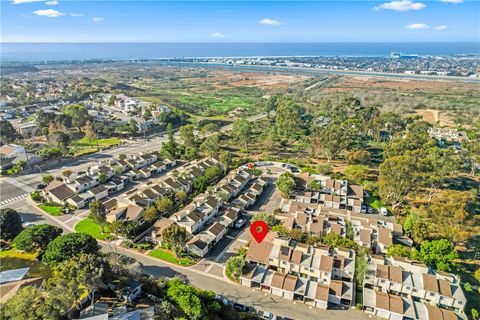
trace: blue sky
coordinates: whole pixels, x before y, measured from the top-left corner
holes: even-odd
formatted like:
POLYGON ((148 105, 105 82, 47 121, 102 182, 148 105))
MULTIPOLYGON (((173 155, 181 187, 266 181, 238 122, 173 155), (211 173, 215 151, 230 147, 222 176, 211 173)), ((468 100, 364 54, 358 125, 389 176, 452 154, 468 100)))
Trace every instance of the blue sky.
POLYGON ((180 1, 175 2, 157 1, 89 1, 35 0, 1 0, 1 42, 8 42, 480 42, 480 1, 444 0, 342 1, 230 1, 194 2, 180 1))

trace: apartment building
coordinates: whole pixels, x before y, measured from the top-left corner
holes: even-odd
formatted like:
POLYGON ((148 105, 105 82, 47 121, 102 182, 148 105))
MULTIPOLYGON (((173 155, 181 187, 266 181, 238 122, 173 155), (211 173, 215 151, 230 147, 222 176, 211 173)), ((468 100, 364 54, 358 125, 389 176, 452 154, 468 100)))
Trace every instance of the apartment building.
POLYGON ((247 271, 241 278, 241 284, 251 287, 257 287, 263 290, 288 299, 305 302, 320 308, 326 309, 330 304, 351 306, 353 297, 353 284, 355 268, 355 254, 353 250, 340 248, 331 250, 325 246, 314 247, 286 238, 278 237, 277 233, 269 233, 264 241, 259 244, 252 241, 246 256, 247 271))
POLYGON ((437 319, 431 315, 446 315, 447 319, 456 319, 462 317, 466 303, 466 299, 461 287, 459 277, 453 274, 435 271, 422 264, 403 257, 395 257, 371 256, 366 270, 364 280, 364 307, 367 312, 386 318, 398 318, 398 315, 405 315, 412 319, 437 319), (397 307, 392 308, 392 304, 397 307))

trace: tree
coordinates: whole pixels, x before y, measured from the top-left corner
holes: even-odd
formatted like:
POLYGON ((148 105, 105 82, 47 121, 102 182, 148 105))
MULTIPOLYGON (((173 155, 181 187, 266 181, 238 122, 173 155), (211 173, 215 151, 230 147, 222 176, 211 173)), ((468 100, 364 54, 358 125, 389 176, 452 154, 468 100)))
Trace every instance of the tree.
POLYGON ((166 197, 161 197, 163 198, 158 199, 155 204, 156 208, 160 213, 165 213, 170 211, 174 204, 172 200, 172 199, 166 197))
POLYGON ((10 122, 6 120, 0 120, 0 142, 3 144, 8 144, 14 142, 19 139, 21 138, 21 137, 10 122))
POLYGON ((107 224, 106 215, 106 211, 105 207, 102 202, 98 200, 95 200, 90 202, 89 206, 90 212, 90 218, 94 220, 96 222, 95 223, 99 224, 101 228, 101 232, 104 233, 104 229, 106 222, 107 224))
POLYGON ((412 250, 412 258, 419 260, 423 262, 427 265, 438 270, 448 272, 452 270, 455 265, 454 260, 458 258, 458 255, 452 243, 446 239, 441 239, 439 240, 423 241, 420 246, 420 250, 412 250))
POLYGON ((4 306, 4 310, 1 314, 2 319, 11 320, 37 320, 48 319, 42 315, 41 309, 44 304, 44 292, 40 289, 33 286, 26 286, 18 290, 18 291, 12 298, 8 300, 4 306))
POLYGON ((12 240, 23 230, 21 217, 16 210, 9 208, 0 209, 0 238, 4 240, 12 240))
POLYGON ((98 174, 98 180, 100 184, 105 184, 107 180, 107 175, 103 172, 102 172, 98 174))
POLYGON ((398 244, 393 244, 387 248, 387 256, 392 256, 409 257, 411 253, 411 250, 408 248, 402 245, 398 244))
POLYGON ((321 238, 322 243, 330 247, 331 248, 339 248, 339 247, 352 249, 356 249, 357 245, 354 241, 347 238, 342 237, 339 235, 333 232, 329 232, 327 235, 323 236, 322 240, 321 238))
POLYGON ((418 159, 417 157, 407 154, 400 156, 396 156, 387 159, 380 165, 378 181, 379 194, 384 201, 392 205, 393 210, 405 202, 408 195, 419 187, 420 183, 420 174, 421 170, 419 168, 421 159, 418 159))
POLYGON ((273 227, 275 224, 275 218, 274 214, 270 214, 265 212, 261 212, 254 215, 251 220, 253 222, 260 220, 261 220, 267 223, 269 227, 273 227))
POLYGON ((370 154, 371 153, 366 150, 357 150, 355 151, 347 152, 345 156, 345 157, 347 161, 348 162, 352 164, 368 164, 370 160, 370 154))
POLYGON ((158 215, 158 212, 156 207, 152 205, 147 208, 144 213, 144 218, 147 222, 151 222, 157 219, 158 215))
POLYGON ((167 247, 172 249, 177 256, 181 248, 185 246, 187 236, 186 229, 177 225, 178 224, 173 224, 166 228, 162 232, 162 242, 164 242, 167 247))
POLYGON ((364 165, 350 165, 345 169, 344 173, 347 179, 358 183, 362 183, 367 177, 369 170, 368 166, 364 165))
POLYGON ((59 148, 65 153, 66 153, 71 140, 69 135, 62 131, 55 131, 49 134, 49 141, 54 147, 58 147, 59 148))
POLYGON ((96 140, 96 134, 92 125, 90 121, 89 120, 86 124, 85 133, 85 137, 88 141, 92 142, 92 141, 96 140))
POLYGON ((222 170, 220 167, 220 166, 215 165, 206 169, 204 174, 205 178, 206 178, 210 181, 218 177, 222 174, 222 170))
POLYGON ((291 230, 287 228, 287 227, 282 224, 280 224, 272 227, 271 230, 272 232, 276 232, 281 236, 285 236, 289 235, 291 230))
POLYGON ((188 125, 181 126, 179 131, 180 137, 183 141, 185 146, 190 147, 192 147, 196 145, 194 130, 195 130, 193 125, 191 124, 190 124, 188 125))
POLYGON ((46 224, 42 224, 40 225, 36 225, 23 230, 20 234, 15 237, 14 241, 16 249, 28 252, 34 252, 39 249, 41 250, 45 250, 50 242, 62 234, 63 230, 58 227, 46 224))
POLYGON ((204 192, 209 184, 209 180, 205 177, 204 176, 200 176, 200 177, 195 178, 193 182, 193 188, 197 193, 201 193, 204 192))
POLYGON ((62 175, 67 178, 69 178, 73 173, 74 172, 68 169, 67 169, 63 171, 62 170, 62 175))
POLYGON ((205 312, 205 310, 199 297, 199 293, 197 289, 193 287, 183 283, 179 279, 175 279, 168 282, 166 294, 169 299, 175 302, 183 313, 190 319, 196 320, 202 318, 205 312))
POLYGON ((464 285, 464 290, 468 293, 472 292, 473 290, 471 284, 469 282, 465 282, 464 285))
POLYGON ((232 165, 232 156, 231 152, 227 151, 226 151, 219 153, 219 160, 220 162, 223 166, 225 170, 225 173, 232 165))
POLYGON ((478 320, 480 319, 479 315, 479 311, 478 313, 477 309, 473 308, 471 310, 471 315, 473 320, 478 320))
POLYGON ((313 127, 311 138, 312 150, 314 154, 319 153, 326 158, 328 162, 340 155, 340 153, 348 149, 353 143, 355 139, 351 127, 343 123, 335 123, 331 122, 325 127, 313 127))
POLYGON ((480 268, 478 268, 475 272, 475 274, 474 275, 476 280, 480 283, 480 268))
POLYGON ((186 200, 187 196, 186 192, 182 191, 178 191, 175 193, 175 197, 177 200, 178 201, 182 203, 186 200))
POLYGON ((64 109, 64 113, 72 118, 72 125, 78 128, 79 132, 81 129, 87 122, 90 118, 88 114, 88 111, 85 106, 78 104, 71 104, 73 105, 69 105, 64 109))
POLYGON ((277 180, 277 186, 280 191, 285 198, 288 198, 293 190, 295 186, 295 182, 293 174, 292 174, 288 172, 284 172, 277 180))
POLYGON ((61 262, 77 256, 83 253, 96 253, 99 249, 96 239, 89 235, 84 233, 67 233, 69 234, 60 235, 48 244, 47 248, 43 256, 42 261, 50 265, 54 265, 61 262))
POLYGON ((119 220, 112 221, 114 222, 109 223, 108 228, 111 234, 113 234, 117 239, 119 236, 119 235, 123 234, 127 231, 123 222, 119 220))
POLYGON ((78 255, 75 259, 69 259, 59 265, 55 268, 51 279, 49 285, 62 291, 63 291, 65 296, 72 300, 72 304, 80 304, 85 292, 92 298, 97 290, 106 286, 103 280, 103 275, 108 269, 108 264, 103 256, 96 254, 87 254, 83 253, 78 255))
POLYGON ((277 105, 275 117, 275 128, 276 136, 285 139, 290 139, 294 138, 301 132, 303 123, 302 116, 302 110, 299 105, 296 104, 293 99, 289 98, 280 98, 282 99, 277 99, 276 104, 277 105))
POLYGON ((120 159, 118 160, 125 160, 127 157, 127 155, 122 153, 123 154, 119 154, 118 158, 120 159))
POLYGON ((232 133, 236 140, 244 144, 244 148, 247 149, 248 145, 248 141, 250 140, 251 130, 251 126, 249 122, 244 118, 242 118, 237 120, 233 123, 232 132, 232 133))
POLYGON ((217 157, 219 150, 220 139, 218 135, 216 134, 210 136, 206 138, 200 146, 200 150, 206 155, 209 157, 217 157))
POLYGON ((176 147, 175 143, 173 125, 170 123, 168 123, 166 128, 168 136, 167 148, 170 156, 173 158, 171 159, 175 159, 175 155, 176 147))
POLYGON ((236 281, 239 281, 239 279, 242 274, 243 268, 245 264, 245 260, 243 257, 239 256, 234 256, 229 258, 226 262, 225 271, 225 273, 229 279, 236 281))
POLYGON ((42 182, 46 185, 50 184, 54 179, 53 175, 47 174, 42 176, 42 182))

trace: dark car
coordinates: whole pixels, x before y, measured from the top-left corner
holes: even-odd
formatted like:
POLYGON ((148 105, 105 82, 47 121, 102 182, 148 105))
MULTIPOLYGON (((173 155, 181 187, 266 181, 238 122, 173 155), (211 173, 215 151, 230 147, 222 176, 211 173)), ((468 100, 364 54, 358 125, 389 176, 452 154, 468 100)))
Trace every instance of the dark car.
POLYGON ((242 304, 236 303, 234 303, 233 306, 233 308, 241 312, 244 312, 249 313, 253 311, 254 310, 250 307, 242 304))
POLYGON ((36 188, 40 190, 45 188, 47 186, 44 184, 37 184, 36 188))

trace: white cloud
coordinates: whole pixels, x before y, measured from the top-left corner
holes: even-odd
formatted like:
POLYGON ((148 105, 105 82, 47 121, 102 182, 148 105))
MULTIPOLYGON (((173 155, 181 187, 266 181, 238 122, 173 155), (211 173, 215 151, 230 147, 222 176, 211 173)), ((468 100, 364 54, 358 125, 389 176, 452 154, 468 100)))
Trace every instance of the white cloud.
POLYGON ((223 38, 226 36, 222 33, 218 32, 215 32, 211 34, 210 33, 210 37, 217 38, 223 38))
POLYGON ((52 9, 46 9, 42 10, 39 10, 33 11, 33 13, 40 16, 53 17, 59 17, 64 15, 64 13, 62 13, 56 10, 52 9))
POLYGON ((420 23, 416 23, 414 24, 410 24, 405 27, 412 30, 420 30, 427 29, 430 27, 426 24, 420 23))
POLYGON ((270 25, 274 26, 282 24, 280 21, 272 19, 266 18, 260 21, 261 24, 266 25, 270 25))
POLYGON ((463 0, 440 0, 441 2, 448 3, 453 3, 455 4, 462 3, 465 1, 463 0))
POLYGON ((98 22, 100 22, 104 20, 104 18, 102 17, 93 17, 93 19, 92 17, 93 21, 98 22))
POLYGON ((69 13, 70 16, 77 17, 82 17, 85 15, 82 13, 69 13))
POLYGON ((12 0, 11 4, 20 4, 29 3, 38 2, 45 1, 43 0, 12 0))
POLYGON ((54 0, 50 1, 46 1, 45 3, 46 5, 50 5, 53 6, 58 4, 58 1, 54 0))
POLYGON ((374 10, 379 10, 384 9, 388 10, 401 11, 419 10, 425 8, 426 6, 425 4, 418 2, 414 2, 410 0, 400 0, 396 1, 393 1, 386 3, 380 5, 376 7, 374 7, 374 10))
POLYGON ((447 30, 448 28, 448 26, 446 25, 440 25, 435 27, 436 30, 441 30, 439 31, 443 30, 447 30))

